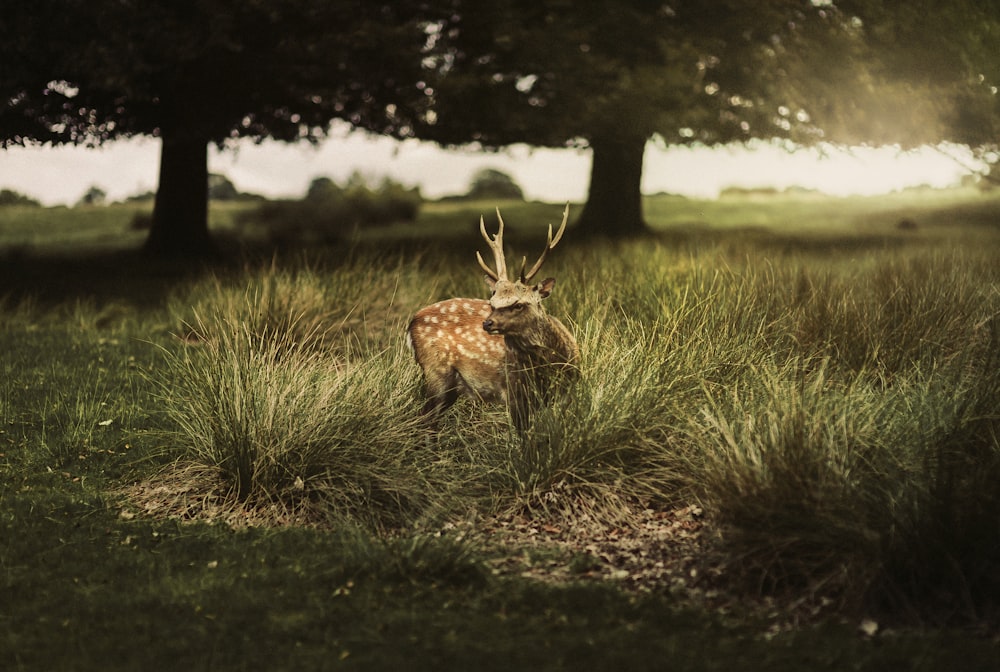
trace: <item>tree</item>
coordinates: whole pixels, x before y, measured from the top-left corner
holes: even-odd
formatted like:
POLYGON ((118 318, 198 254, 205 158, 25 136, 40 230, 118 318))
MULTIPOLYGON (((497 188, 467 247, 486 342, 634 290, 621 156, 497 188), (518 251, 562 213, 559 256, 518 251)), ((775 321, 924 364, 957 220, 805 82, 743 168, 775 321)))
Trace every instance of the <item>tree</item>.
POLYGON ((208 176, 208 195, 209 201, 226 201, 249 200, 258 200, 263 198, 252 194, 241 194, 233 182, 226 176, 222 174, 214 174, 210 173, 208 176))
MULTIPOLYGON (((644 232, 640 190, 643 153, 650 137, 666 144, 715 144, 777 138, 802 143, 831 142, 895 142, 907 132, 915 138, 942 119, 943 106, 927 99, 924 85, 914 88, 883 75, 883 51, 872 47, 855 13, 842 12, 833 3, 816 0, 724 0, 662 3, 623 0, 610 7, 596 0, 505 0, 482 7, 465 0, 437 37, 432 113, 417 133, 445 144, 478 143, 492 148, 516 142, 550 146, 582 145, 591 148, 593 161, 588 201, 578 223, 579 230, 611 236, 644 232)), ((859 0, 859 4, 894 15, 885 2, 859 0)), ((937 12, 927 6, 921 20, 929 25, 937 12)))
POLYGON ((381 133, 408 135, 411 117, 428 98, 418 85, 423 72, 421 57, 427 38, 423 26, 429 14, 419 1, 314 3, 307 0, 146 0, 40 0, 30 3, 7 3, 0 29, 0 136, 3 146, 40 142, 98 145, 118 138, 147 134, 161 139, 160 177, 146 250, 154 253, 187 255, 213 249, 207 226, 207 148, 211 142, 221 147, 238 138, 317 141, 335 118, 345 120, 357 127, 381 133))
POLYGON ((654 136, 669 144, 710 144, 804 133, 802 116, 781 117, 779 109, 801 109, 780 65, 816 34, 831 29, 830 16, 810 1, 774 0, 759 2, 733 0, 704 3, 653 3, 641 0, 623 0, 610 11, 607 3, 591 0, 569 3, 558 0, 508 0, 483 7, 465 1, 437 37, 432 113, 417 134, 447 144, 478 143, 491 148, 517 142, 548 146, 582 145, 592 149, 591 189, 577 228, 596 234, 625 235, 644 231, 640 189, 643 157, 647 141, 654 136))
POLYGON ((484 167, 473 176, 469 190, 465 197, 469 199, 507 199, 524 200, 523 191, 510 175, 498 170, 484 167))
POLYGON ((83 206, 100 206, 105 205, 107 198, 107 193, 101 188, 93 184, 81 197, 77 204, 83 206))

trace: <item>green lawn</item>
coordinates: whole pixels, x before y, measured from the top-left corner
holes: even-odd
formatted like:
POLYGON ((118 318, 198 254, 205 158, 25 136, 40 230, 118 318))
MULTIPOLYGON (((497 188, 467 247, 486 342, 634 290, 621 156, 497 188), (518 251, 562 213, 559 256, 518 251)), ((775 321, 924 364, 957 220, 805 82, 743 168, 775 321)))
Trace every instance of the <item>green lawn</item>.
MULTIPOLYGON (((646 200, 652 236, 625 242, 575 241, 571 227, 545 268, 559 279, 548 310, 570 325, 583 349, 583 378, 519 439, 501 411, 461 402, 433 438, 420 426, 420 373, 403 344, 408 316, 430 300, 486 294, 474 256, 479 212, 491 213, 493 203, 428 203, 415 223, 364 232, 349 242, 275 252, 240 240, 239 206, 213 206, 212 223, 232 256, 212 267, 154 262, 135 253, 144 235, 130 224, 149 204, 67 209, 0 207, 0 665, 4 670, 263 669, 477 669, 878 670, 998 669, 1000 612, 1000 380, 1000 198, 967 192, 922 192, 861 199, 780 196, 697 201, 662 195, 646 200), (700 512, 692 518, 673 517, 683 507, 700 512)), ((547 222, 559 222, 560 204, 503 203, 508 240, 518 254, 537 254, 547 222)))

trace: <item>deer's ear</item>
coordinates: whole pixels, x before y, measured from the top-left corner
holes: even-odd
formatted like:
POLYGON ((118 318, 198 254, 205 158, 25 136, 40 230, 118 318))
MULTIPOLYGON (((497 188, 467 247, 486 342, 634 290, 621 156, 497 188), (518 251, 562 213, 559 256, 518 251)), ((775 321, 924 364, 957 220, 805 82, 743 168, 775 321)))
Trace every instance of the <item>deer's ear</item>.
POLYGON ((496 283, 497 281, 488 275, 484 275, 484 279, 491 292, 495 291, 496 283))
POLYGON ((535 289, 539 294, 541 298, 545 298, 549 296, 555 284, 555 278, 550 277, 542 281, 542 282, 535 286, 535 289))

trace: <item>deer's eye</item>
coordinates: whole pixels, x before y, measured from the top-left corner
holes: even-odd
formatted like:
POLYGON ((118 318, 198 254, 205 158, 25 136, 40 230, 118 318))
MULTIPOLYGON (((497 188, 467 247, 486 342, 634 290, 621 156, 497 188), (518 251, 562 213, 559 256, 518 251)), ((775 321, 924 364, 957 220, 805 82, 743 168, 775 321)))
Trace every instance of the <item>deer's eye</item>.
POLYGON ((524 304, 517 303, 510 306, 511 310, 515 312, 519 312, 525 308, 524 304))

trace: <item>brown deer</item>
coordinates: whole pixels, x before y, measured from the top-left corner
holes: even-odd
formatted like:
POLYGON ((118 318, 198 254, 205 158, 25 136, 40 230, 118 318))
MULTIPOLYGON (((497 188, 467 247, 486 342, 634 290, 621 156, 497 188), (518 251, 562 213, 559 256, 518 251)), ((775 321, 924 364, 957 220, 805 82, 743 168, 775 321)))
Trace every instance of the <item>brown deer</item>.
POLYGON ((409 325, 408 334, 417 362, 423 371, 426 401, 422 413, 432 422, 463 394, 489 402, 504 402, 507 406, 514 424, 521 432, 528 427, 532 410, 538 405, 547 403, 559 379, 571 379, 578 375, 579 348, 571 332, 557 319, 548 315, 540 302, 550 295, 555 283, 554 277, 533 285, 529 284, 541 268, 548 254, 559 243, 567 224, 569 209, 568 204, 555 237, 550 224, 546 246, 537 262, 526 272, 526 257, 522 262, 518 280, 508 279, 503 247, 504 222, 497 208, 498 231, 491 239, 481 216, 480 231, 493 252, 496 269, 491 269, 477 250, 477 261, 486 274, 486 281, 492 292, 490 300, 457 298, 438 302, 418 311, 409 325))

